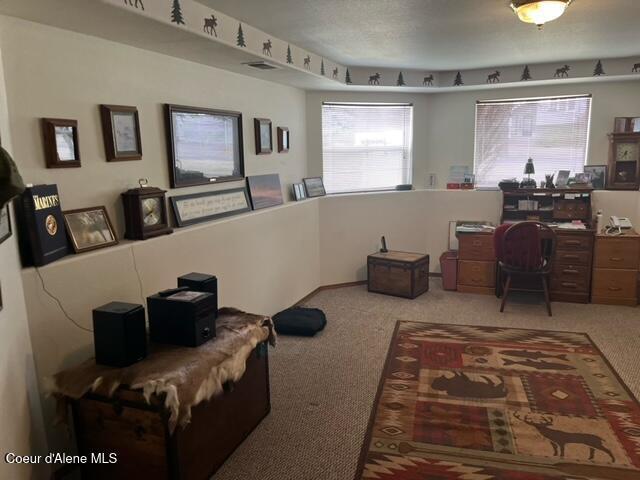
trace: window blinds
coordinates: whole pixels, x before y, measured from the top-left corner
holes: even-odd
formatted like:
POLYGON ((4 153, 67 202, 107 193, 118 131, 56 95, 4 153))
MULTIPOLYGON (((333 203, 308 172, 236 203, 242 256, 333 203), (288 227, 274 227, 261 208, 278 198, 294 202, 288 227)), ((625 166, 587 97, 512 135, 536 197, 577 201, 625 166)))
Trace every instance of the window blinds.
POLYGON ((474 167, 476 187, 496 187, 502 179, 515 177, 521 180, 527 159, 532 157, 536 172, 531 176, 538 182, 545 179, 545 174, 555 173, 559 170, 569 170, 573 173, 582 172, 586 161, 589 131, 591 103, 591 95, 565 97, 526 99, 510 101, 498 101, 478 102, 476 106, 476 125, 474 167))
POLYGON ((327 193, 337 193, 391 189, 397 185, 411 183, 412 165, 412 104, 367 104, 345 103, 324 103, 322 111, 323 171, 324 184, 327 193))

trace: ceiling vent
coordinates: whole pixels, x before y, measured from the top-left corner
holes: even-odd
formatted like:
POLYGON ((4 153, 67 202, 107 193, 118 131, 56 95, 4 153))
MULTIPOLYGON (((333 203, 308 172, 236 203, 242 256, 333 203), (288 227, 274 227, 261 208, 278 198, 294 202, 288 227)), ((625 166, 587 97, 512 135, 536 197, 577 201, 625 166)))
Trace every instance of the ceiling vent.
POLYGON ((252 62, 247 62, 242 64, 250 67, 262 70, 271 70, 278 69, 279 67, 265 61, 256 61, 252 62))

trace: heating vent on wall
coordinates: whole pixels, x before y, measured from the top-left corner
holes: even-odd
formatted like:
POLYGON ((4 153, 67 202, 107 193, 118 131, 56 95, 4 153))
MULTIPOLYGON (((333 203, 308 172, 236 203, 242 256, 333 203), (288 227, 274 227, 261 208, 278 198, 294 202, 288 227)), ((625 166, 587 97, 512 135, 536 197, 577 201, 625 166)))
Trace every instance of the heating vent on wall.
POLYGON ((254 62, 247 62, 242 64, 244 65, 263 70, 269 70, 278 69, 279 67, 275 65, 269 63, 265 61, 256 61, 254 62))

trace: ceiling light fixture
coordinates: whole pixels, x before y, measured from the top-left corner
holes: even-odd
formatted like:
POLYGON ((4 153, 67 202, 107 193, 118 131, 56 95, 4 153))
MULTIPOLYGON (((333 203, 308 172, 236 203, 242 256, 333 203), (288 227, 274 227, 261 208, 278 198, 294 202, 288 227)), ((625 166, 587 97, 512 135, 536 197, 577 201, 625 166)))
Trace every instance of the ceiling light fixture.
POLYGON ((522 22, 536 24, 540 30, 545 23, 552 21, 560 17, 573 0, 512 0, 510 6, 522 22))

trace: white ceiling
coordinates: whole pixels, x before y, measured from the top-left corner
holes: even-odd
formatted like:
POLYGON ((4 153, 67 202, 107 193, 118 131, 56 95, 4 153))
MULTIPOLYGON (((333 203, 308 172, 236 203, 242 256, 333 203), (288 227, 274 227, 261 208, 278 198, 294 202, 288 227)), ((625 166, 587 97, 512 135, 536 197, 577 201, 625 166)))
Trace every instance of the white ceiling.
POLYGON ((547 24, 541 32, 533 25, 521 23, 508 6, 508 0, 197 0, 202 3, 250 24, 280 38, 349 66, 372 66, 428 70, 453 70, 585 59, 640 56, 640 0, 575 0, 560 19, 547 24))

